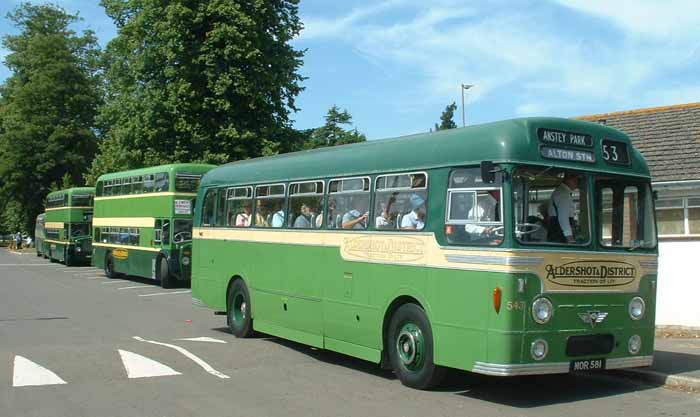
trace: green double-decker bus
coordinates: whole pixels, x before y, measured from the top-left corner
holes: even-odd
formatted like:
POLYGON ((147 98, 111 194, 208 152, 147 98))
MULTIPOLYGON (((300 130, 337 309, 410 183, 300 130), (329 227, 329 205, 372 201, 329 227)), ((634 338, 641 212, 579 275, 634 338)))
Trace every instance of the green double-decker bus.
POLYGON ((209 171, 200 184, 194 230, 192 285, 193 301, 225 315, 235 336, 246 337, 256 330, 320 348, 339 352, 391 367, 405 385, 424 389, 438 383, 446 367, 499 376, 563 373, 645 366, 652 363, 657 279, 657 244, 650 176, 646 163, 624 133, 595 123, 555 118, 526 118, 418 135, 308 151, 228 164, 209 171))
POLYGON ((40 213, 37 217, 35 221, 35 227, 34 240, 36 252, 38 257, 46 257, 46 254, 44 253, 45 229, 45 213, 40 213))
POLYGON ((151 278, 158 281, 165 288, 173 286, 179 281, 189 281, 191 264, 191 242, 193 209, 197 188, 203 174, 214 166, 201 164, 172 164, 102 175, 96 183, 95 214, 93 221, 93 266, 104 268, 106 276, 113 277, 123 274, 151 278))
POLYGON ((37 251, 48 257, 52 261, 59 261, 68 265, 90 263, 92 251, 91 226, 93 211, 93 201, 95 189, 91 187, 76 187, 47 194, 45 213, 43 221, 44 233, 43 243, 37 242, 37 251))

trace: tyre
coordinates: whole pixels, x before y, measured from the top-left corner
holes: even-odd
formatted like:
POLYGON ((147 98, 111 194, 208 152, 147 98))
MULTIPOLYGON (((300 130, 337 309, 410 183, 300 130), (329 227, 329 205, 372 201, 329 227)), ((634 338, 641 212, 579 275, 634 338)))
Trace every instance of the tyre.
POLYGON ((114 268, 114 260, 112 256, 111 252, 108 252, 105 257, 104 268, 104 272, 106 277, 109 278, 115 278, 117 275, 114 268))
POLYGON ((438 384, 444 376, 445 369, 433 363, 434 348, 432 330, 425 311, 418 305, 410 303, 403 305, 397 309, 392 317, 388 330, 387 344, 388 354, 391 365, 400 381, 408 387, 419 389, 428 389, 438 384))
POLYGON ((158 267, 158 277, 162 288, 166 289, 173 288, 174 284, 174 280, 169 271, 169 266, 166 257, 160 255, 158 262, 157 261, 158 267))
POLYGON ((232 334, 239 338, 245 338, 250 337, 253 333, 253 321, 251 315, 252 312, 249 292, 245 283, 242 279, 236 279, 233 284, 229 292, 227 299, 227 322, 232 334))

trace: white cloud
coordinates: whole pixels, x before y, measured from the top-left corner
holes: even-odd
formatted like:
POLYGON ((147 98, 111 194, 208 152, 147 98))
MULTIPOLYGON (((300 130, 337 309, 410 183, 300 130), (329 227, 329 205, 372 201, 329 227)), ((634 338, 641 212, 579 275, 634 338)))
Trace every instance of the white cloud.
MULTIPOLYGON (((574 10, 599 16, 624 29, 625 36, 599 36, 591 26, 589 33, 573 30, 561 30, 566 24, 537 8, 518 10, 491 4, 475 9, 460 2, 442 2, 425 6, 421 1, 385 1, 362 12, 357 9, 336 19, 309 19, 312 39, 330 39, 348 44, 364 58, 388 72, 402 72, 416 78, 406 90, 396 94, 396 103, 408 111, 416 111, 427 106, 459 99, 459 85, 463 82, 476 85, 467 94, 467 103, 474 102, 512 88, 519 93, 502 96, 503 103, 510 103, 516 115, 528 115, 556 111, 573 101, 601 103, 615 107, 622 104, 635 108, 651 94, 648 87, 656 78, 680 71, 699 60, 700 32, 700 2, 643 2, 628 0, 609 2, 557 0, 561 4, 574 10), (391 15, 391 19, 369 19, 382 14, 391 15), (558 29, 544 22, 559 23, 558 29), (536 102, 537 97, 548 103, 536 102)), ((662 96, 677 102, 700 100, 700 90, 685 88, 662 96)))
POLYGON ((608 19, 625 30, 637 35, 646 36, 663 39, 687 39, 690 33, 700 33, 700 3, 696 0, 617 0, 613 1, 601 0, 557 0, 559 4, 580 11, 608 19))

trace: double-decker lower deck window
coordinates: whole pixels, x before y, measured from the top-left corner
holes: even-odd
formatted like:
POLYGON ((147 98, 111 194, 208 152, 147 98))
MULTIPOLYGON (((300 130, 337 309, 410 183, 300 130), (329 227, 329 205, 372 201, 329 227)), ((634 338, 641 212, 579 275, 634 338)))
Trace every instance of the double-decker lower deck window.
POLYGON ((140 228, 110 227, 101 227, 96 229, 95 232, 96 242, 131 246, 138 246, 140 243, 140 228))
POLYGON ((374 224, 376 229, 383 230, 422 230, 425 226, 425 220, 427 196, 427 173, 415 173, 387 175, 377 177, 376 182, 374 214, 374 224))
POLYGON ((327 222, 328 229, 352 229, 363 230, 367 228, 369 215, 370 201, 370 180, 367 176, 358 178, 351 178, 332 180, 329 183, 329 189, 328 208, 326 216, 327 222))

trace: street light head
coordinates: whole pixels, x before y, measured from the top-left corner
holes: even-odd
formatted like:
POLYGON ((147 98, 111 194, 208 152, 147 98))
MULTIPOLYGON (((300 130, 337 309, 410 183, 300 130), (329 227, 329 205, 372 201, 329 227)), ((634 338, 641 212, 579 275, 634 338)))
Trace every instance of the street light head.
POLYGON ((469 84, 462 84, 462 88, 466 90, 469 89, 475 85, 469 84))

